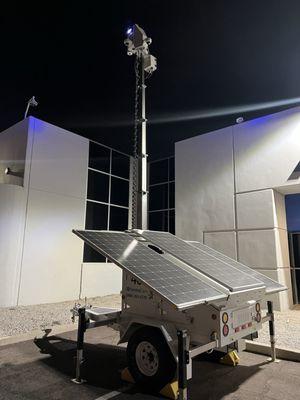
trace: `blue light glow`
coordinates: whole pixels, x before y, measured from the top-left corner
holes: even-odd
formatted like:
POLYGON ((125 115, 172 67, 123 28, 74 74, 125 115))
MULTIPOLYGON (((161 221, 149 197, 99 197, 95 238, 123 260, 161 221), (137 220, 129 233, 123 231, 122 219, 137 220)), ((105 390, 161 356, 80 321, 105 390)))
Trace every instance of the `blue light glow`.
POLYGON ((133 28, 131 27, 129 27, 126 32, 127 35, 130 36, 133 34, 133 28))

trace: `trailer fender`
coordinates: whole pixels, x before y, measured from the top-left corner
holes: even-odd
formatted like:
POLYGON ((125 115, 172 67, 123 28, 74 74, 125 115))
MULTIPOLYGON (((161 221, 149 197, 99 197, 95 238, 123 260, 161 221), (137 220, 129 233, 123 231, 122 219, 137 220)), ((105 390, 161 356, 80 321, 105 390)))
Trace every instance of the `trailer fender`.
POLYGON ((160 330, 165 339, 167 344, 171 351, 171 352, 177 362, 178 353, 177 348, 177 330, 173 324, 151 321, 147 321, 143 322, 139 321, 131 321, 127 326, 120 339, 119 343, 127 343, 132 334, 142 327, 154 327, 160 330))

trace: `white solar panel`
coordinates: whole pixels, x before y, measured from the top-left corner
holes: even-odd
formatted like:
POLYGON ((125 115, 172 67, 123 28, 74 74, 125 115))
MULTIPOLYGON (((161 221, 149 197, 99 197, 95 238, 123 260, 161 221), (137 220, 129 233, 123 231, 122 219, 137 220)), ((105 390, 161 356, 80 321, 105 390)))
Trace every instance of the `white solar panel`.
POLYGON ((199 242, 190 242, 188 243, 217 258, 230 264, 241 271, 246 273, 263 282, 266 287, 266 293, 273 293, 287 289, 282 285, 261 273, 221 253, 199 242))
POLYGON ((192 245, 177 237, 167 232, 147 231, 140 231, 138 230, 133 232, 135 232, 170 254, 209 277, 215 281, 226 287, 231 291, 237 291, 261 287, 265 286, 262 280, 255 277, 235 267, 230 259, 223 260, 219 257, 192 245))
POLYGON ((217 299, 222 299, 227 297, 225 294, 211 286, 202 280, 200 275, 190 272, 167 260, 159 254, 132 237, 126 233, 121 232, 103 231, 79 231, 72 231, 97 251, 122 268, 129 272, 179 309, 217 299))

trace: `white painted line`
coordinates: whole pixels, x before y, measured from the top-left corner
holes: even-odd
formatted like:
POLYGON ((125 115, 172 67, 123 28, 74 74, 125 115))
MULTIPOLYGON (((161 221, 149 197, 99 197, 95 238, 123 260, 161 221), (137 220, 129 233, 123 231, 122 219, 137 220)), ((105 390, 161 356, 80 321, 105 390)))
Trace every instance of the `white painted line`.
POLYGON ((110 392, 102 396, 95 399, 96 400, 107 400, 117 396, 118 395, 122 393, 118 391, 113 391, 111 392, 110 392))
POLYGON ((130 387, 130 385, 121 388, 116 391, 114 391, 107 393, 106 394, 95 399, 96 400, 108 400, 121 394, 125 391, 129 389, 130 387))

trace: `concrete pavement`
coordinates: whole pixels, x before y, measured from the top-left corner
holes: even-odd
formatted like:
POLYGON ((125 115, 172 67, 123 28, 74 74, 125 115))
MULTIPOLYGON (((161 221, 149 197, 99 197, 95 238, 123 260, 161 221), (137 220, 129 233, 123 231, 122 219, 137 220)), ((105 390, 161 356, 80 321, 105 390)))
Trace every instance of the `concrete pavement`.
MULTIPOLYGON (((136 388, 121 381, 120 372, 126 365, 125 348, 115 346, 118 339, 117 333, 109 328, 103 327, 87 331, 86 338, 85 354, 86 360, 83 371, 87 383, 83 385, 77 385, 71 382, 74 372, 74 360, 76 345, 76 335, 75 331, 39 339, 35 343, 33 340, 0 346, 0 400, 72 400, 76 399, 85 400, 106 400, 110 399, 121 400, 152 400, 162 397, 139 393, 136 388)), ((267 357, 243 352, 241 356, 241 362, 239 366, 234 368, 199 359, 193 361, 193 378, 189 383, 189 400, 295 400, 300 398, 300 363, 285 361, 278 363, 267 363, 267 357)))

